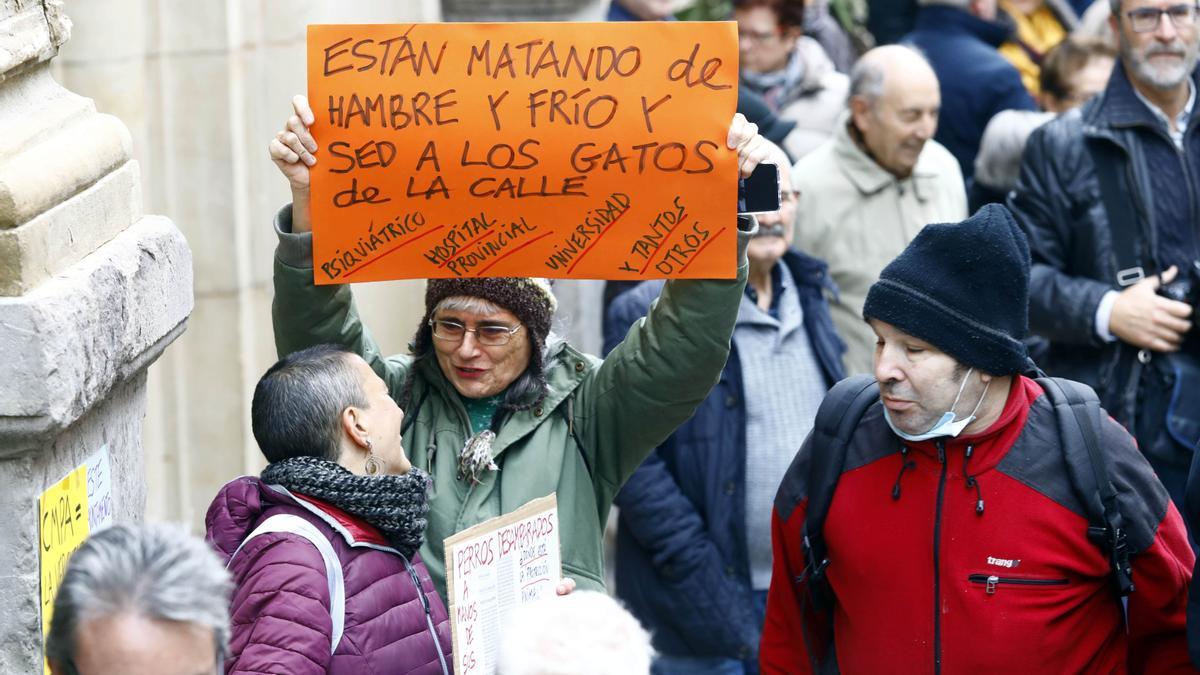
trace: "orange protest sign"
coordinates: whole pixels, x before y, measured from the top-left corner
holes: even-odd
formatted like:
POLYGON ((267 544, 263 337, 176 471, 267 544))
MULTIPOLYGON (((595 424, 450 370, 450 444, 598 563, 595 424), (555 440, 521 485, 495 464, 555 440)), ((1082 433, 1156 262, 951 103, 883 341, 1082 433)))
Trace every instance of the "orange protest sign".
POLYGON ((308 85, 318 151, 311 182, 315 282, 323 284, 406 278, 521 276, 626 279, 669 277, 728 278, 735 276, 737 155, 726 147, 726 135, 737 101, 737 32, 732 22, 373 25, 311 25, 308 30, 308 85))

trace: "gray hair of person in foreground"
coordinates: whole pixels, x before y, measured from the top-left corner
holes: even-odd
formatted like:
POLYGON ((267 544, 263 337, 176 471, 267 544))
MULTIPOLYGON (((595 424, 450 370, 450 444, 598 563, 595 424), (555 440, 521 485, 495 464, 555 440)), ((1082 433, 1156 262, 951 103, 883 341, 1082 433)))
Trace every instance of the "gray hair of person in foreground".
POLYGON ((1017 185, 1024 148, 1033 131, 1055 117, 1054 113, 1034 111, 1005 110, 998 113, 989 121, 981 138, 980 149, 975 162, 975 180, 983 185, 996 190, 1006 191, 1014 189, 1017 185))
POLYGON ((500 647, 497 675, 648 675, 654 655, 649 634, 633 616, 614 599, 603 593, 592 591, 576 591, 564 596, 549 597, 518 608, 507 623, 500 647))
POLYGON ((226 655, 230 633, 228 608, 232 584, 227 570, 205 542, 172 526, 156 524, 118 524, 91 535, 71 557, 54 602, 53 613, 45 647, 47 660, 63 664, 75 663, 76 634, 81 624, 97 618, 128 613, 155 620, 183 622, 212 628, 218 661, 226 655))

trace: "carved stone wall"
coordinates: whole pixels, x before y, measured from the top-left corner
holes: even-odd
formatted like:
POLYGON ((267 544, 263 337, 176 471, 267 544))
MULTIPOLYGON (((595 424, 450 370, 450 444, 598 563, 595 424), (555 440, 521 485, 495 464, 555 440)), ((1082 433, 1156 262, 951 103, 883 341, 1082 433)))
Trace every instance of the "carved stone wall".
POLYGON ((143 215, 139 173, 128 128, 116 117, 98 113, 93 102, 63 87, 52 75, 50 62, 71 34, 71 23, 56 0, 0 0, 0 467, 0 601, 6 609, 0 616, 0 673, 31 673, 41 671, 38 496, 101 448, 107 448, 113 470, 114 519, 140 520, 145 506, 142 441, 147 367, 182 333, 192 308, 192 258, 185 239, 168 218, 143 215))

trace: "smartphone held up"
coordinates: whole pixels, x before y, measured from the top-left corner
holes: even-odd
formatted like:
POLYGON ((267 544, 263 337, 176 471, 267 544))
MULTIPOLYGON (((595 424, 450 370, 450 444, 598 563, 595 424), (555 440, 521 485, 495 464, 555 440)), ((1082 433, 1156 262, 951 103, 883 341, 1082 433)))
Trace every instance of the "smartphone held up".
POLYGON ((780 209, 780 187, 779 170, 776 164, 762 163, 755 167, 750 176, 739 180, 737 214, 771 213, 780 209))

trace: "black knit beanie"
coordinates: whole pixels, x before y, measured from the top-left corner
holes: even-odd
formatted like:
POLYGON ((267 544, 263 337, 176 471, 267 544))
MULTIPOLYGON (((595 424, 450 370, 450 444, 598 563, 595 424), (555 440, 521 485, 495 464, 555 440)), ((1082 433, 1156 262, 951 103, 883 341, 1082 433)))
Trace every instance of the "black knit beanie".
POLYGON ((962 223, 932 224, 923 228, 903 252, 883 270, 878 281, 869 290, 863 311, 864 319, 878 319, 933 345, 961 363, 993 375, 1004 376, 1023 371, 1028 354, 1022 341, 1028 326, 1030 255, 1027 240, 1006 207, 990 203, 962 223))
POLYGON ((543 373, 542 355, 557 304, 548 280, 539 278, 509 277, 484 278, 428 279, 425 300, 425 314, 414 339, 412 350, 415 355, 423 356, 432 350, 432 330, 428 324, 434 310, 443 299, 456 296, 477 297, 488 301, 513 313, 524 326, 528 332, 531 343, 530 371, 539 378, 543 373))

